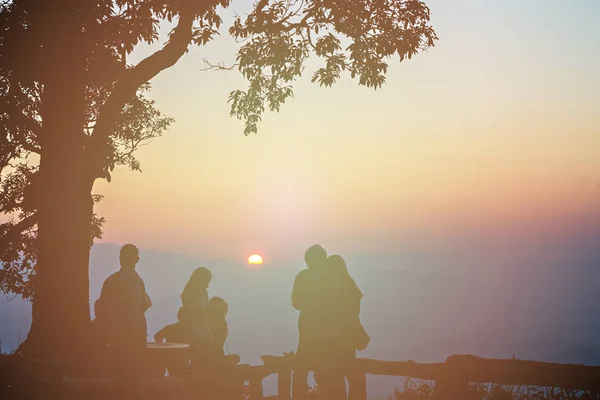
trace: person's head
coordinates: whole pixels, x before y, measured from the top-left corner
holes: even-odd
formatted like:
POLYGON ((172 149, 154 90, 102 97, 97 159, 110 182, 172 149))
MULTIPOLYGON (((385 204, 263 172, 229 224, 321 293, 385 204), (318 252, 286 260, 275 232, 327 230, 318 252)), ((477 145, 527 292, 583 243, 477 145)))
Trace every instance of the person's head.
POLYGON ((212 276, 211 272, 207 268, 203 267, 198 267, 200 268, 195 269, 192 274, 186 286, 186 290, 201 291, 206 290, 211 282, 212 276))
POLYGON ((323 263, 327 260, 327 253, 324 248, 320 245, 316 244, 307 249, 304 256, 305 262, 308 268, 312 268, 317 267, 323 263))
POLYGON ((135 267, 139 260, 139 252, 137 247, 132 244, 126 244, 121 248, 120 253, 120 263, 121 267, 128 268, 135 268, 135 267))
POLYGON ((349 277, 349 273, 345 261, 341 256, 337 255, 333 255, 328 257, 326 263, 327 267, 336 278, 349 277))
POLYGON ((345 260, 341 256, 337 255, 333 255, 328 257, 326 263, 326 267, 333 278, 336 282, 341 282, 344 287, 355 293, 358 297, 362 298, 363 294, 362 293, 349 273, 347 267, 345 260))
POLYGON ((228 304, 224 299, 220 297, 215 296, 210 299, 208 305, 208 313, 214 317, 225 318, 228 311, 228 304))

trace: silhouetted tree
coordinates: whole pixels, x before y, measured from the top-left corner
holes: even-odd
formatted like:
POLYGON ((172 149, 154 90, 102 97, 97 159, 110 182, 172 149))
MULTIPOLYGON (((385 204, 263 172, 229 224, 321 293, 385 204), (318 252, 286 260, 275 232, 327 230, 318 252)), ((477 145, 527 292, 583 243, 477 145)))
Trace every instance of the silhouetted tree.
MULTIPOLYGON (((27 341, 29 349, 38 355, 58 357, 77 354, 86 341, 89 324, 89 252, 93 239, 100 236, 103 220, 94 214, 93 204, 101 198, 92 194, 93 184, 97 178, 109 179, 115 165, 126 165, 135 171, 141 168, 133 153, 140 145, 160 135, 173 121, 160 113, 144 95, 152 78, 178 61, 192 45, 204 45, 216 35, 221 23, 220 10, 229 6, 229 0, 63 0, 48 2, 15 0, 0 2, 0 171, 2 175, 0 212, 6 217, 0 227, 0 289, 33 298, 33 322, 27 341), (176 24, 162 48, 134 65, 128 64, 127 58, 137 44, 159 42, 159 27, 167 21, 176 24)), ((245 121, 245 134, 255 133, 264 109, 277 110, 292 94, 292 82, 302 74, 304 62, 311 53, 324 60, 323 67, 314 72, 312 81, 329 87, 346 71, 362 85, 377 88, 384 84, 388 58, 395 55, 402 61, 433 45, 437 37, 429 23, 430 11, 421 0, 259 0, 248 15, 236 18, 228 32, 241 42, 235 66, 249 82, 247 89, 230 93, 231 115, 245 121)))

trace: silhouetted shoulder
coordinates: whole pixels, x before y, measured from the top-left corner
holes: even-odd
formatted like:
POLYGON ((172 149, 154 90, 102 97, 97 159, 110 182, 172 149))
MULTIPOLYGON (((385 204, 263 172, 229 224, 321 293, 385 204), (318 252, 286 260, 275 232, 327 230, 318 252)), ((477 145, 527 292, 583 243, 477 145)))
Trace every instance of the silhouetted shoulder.
POLYGON ((309 283, 312 279, 314 275, 313 271, 309 269, 304 269, 298 273, 295 279, 294 285, 295 289, 297 285, 301 285, 303 286, 309 283))
POLYGON ((119 277, 119 271, 117 271, 113 273, 105 280, 105 283, 109 283, 113 281, 119 277))
POLYGON ((303 269, 297 274, 297 278, 300 277, 308 277, 312 275, 314 271, 310 269, 303 269))
POLYGON ((114 285, 114 282, 118 279, 119 273, 118 271, 109 276, 104 282, 102 287, 101 294, 101 298, 103 294, 106 295, 106 291, 109 290, 110 287, 114 285))
POLYGON ((313 278, 313 271, 309 269, 304 269, 298 273, 295 279, 291 298, 293 307, 298 310, 302 310, 306 304, 308 295, 313 278))

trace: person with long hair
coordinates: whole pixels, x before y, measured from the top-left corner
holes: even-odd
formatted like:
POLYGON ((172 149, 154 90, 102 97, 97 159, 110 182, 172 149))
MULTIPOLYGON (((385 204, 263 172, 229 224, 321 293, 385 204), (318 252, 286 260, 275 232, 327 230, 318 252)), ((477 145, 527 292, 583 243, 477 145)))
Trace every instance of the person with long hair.
POLYGON ((182 306, 181 315, 181 323, 192 349, 192 364, 199 368, 212 352, 213 342, 213 335, 208 322, 208 304, 209 300, 208 291, 208 287, 212 279, 212 274, 207 268, 201 267, 194 270, 181 295, 182 306))
POLYGON ((340 319, 346 326, 349 330, 344 332, 346 336, 351 336, 351 328, 355 327, 357 321, 360 321, 360 310, 363 294, 354 280, 349 273, 347 267, 345 260, 339 255, 333 255, 327 258, 326 264, 336 286, 335 288, 340 296, 340 319))
POLYGON ((330 355, 332 363, 331 378, 333 382, 331 398, 346 398, 344 377, 348 379, 350 398, 353 398, 352 376, 342 370, 356 359, 356 349, 364 349, 369 342, 369 338, 360 321, 360 311, 363 294, 354 280, 349 273, 344 259, 338 255, 333 255, 327 258, 326 267, 334 283, 333 291, 337 299, 332 306, 333 314, 339 335, 330 348, 330 355))

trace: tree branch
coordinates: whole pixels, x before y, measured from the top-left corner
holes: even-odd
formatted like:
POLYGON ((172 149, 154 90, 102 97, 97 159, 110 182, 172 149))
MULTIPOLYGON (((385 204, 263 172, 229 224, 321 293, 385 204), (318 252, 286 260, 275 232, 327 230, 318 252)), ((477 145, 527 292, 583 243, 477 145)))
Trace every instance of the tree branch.
POLYGON ((199 70, 203 72, 213 70, 232 70, 240 65, 237 63, 235 63, 229 66, 226 66, 224 62, 213 64, 209 62, 207 58, 203 58, 203 62, 208 66, 199 70))
POLYGON ((193 36, 192 27, 197 14, 191 11, 185 10, 180 13, 178 24, 172 32, 168 41, 164 47, 141 61, 134 67, 125 71, 116 84, 105 104, 100 108, 89 145, 86 149, 88 155, 87 159, 90 164, 92 176, 95 167, 99 165, 104 156, 109 138, 114 129, 115 123, 122 110, 123 106, 135 95, 140 86, 147 82, 163 70, 172 66, 186 53, 193 36))
POLYGON ((0 238, 0 254, 2 254, 9 244, 13 241, 24 231, 33 227, 37 222, 37 214, 33 214, 16 223, 6 231, 0 238))
POLYGON ((27 142, 24 142, 22 146, 25 151, 26 149, 26 151, 38 154, 41 154, 41 152, 40 148, 37 147, 31 143, 27 142))

